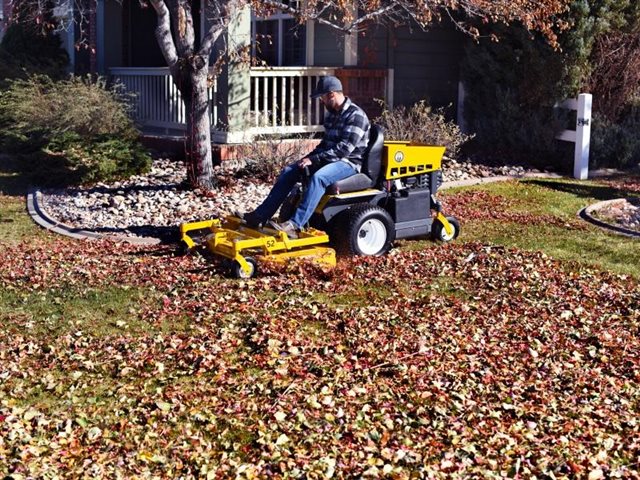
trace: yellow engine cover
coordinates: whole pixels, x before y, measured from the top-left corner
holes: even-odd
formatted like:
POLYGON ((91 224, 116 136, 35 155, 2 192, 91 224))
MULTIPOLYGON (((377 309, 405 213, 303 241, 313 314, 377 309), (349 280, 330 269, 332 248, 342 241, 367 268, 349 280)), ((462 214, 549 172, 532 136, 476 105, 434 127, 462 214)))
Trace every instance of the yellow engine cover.
POLYGON ((385 171, 385 180, 392 180, 404 177, 419 175, 441 169, 442 158, 446 148, 442 146, 434 146, 398 141, 385 141, 383 155, 383 167, 385 171))

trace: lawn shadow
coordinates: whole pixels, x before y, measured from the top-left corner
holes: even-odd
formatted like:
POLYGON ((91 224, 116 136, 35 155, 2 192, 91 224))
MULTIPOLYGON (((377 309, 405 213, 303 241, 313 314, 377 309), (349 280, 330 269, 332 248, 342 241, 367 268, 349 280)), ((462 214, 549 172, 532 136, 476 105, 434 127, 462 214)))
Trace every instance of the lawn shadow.
POLYGON ((36 155, 18 154, 14 155, 6 154, 0 154, 0 193, 11 196, 24 196, 34 186, 50 188, 67 188, 72 185, 79 184, 83 173, 81 169, 73 168, 67 159, 61 156, 42 153, 36 155))
POLYGON ((117 235, 124 238, 130 235, 139 238, 155 238, 159 239, 161 245, 168 245, 177 244, 180 239, 180 233, 179 228, 172 226, 140 225, 142 226, 114 227, 107 227, 89 228, 77 229, 76 231, 82 231, 100 234, 117 235))
POLYGON ((617 198, 640 198, 640 193, 636 191, 622 187, 618 187, 611 185, 601 185, 590 183, 570 183, 565 181, 561 181, 538 179, 527 180, 527 183, 564 193, 568 193, 580 198, 594 198, 600 201, 609 200, 617 198))
POLYGON ((18 160, 14 157, 6 154, 0 154, 0 193, 9 196, 25 196, 31 185, 30 179, 20 167, 18 160))

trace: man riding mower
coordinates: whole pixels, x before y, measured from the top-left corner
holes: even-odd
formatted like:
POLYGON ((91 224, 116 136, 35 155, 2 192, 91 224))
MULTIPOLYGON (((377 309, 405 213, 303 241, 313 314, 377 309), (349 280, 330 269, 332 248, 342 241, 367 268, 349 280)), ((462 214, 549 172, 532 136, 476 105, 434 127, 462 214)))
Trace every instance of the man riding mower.
MULTIPOLYGON (((302 229, 295 239, 267 222, 264 226, 247 225, 247 221, 236 215, 208 221, 183 224, 181 228, 183 248, 191 248, 196 244, 188 233, 199 230, 208 232, 206 243, 210 251, 231 261, 233 276, 245 278, 255 275, 257 268, 256 258, 280 261, 302 257, 327 265, 335 265, 335 250, 342 255, 382 255, 391 248, 394 240, 427 236, 447 243, 459 236, 460 224, 454 217, 445 217, 435 195, 441 183, 441 162, 446 147, 415 144, 410 142, 384 141, 382 129, 376 125, 372 125, 360 172, 332 184, 327 189, 313 213, 306 228, 302 229)), ((298 206, 304 187, 302 183, 285 201, 280 209, 279 222, 286 222, 298 206)))

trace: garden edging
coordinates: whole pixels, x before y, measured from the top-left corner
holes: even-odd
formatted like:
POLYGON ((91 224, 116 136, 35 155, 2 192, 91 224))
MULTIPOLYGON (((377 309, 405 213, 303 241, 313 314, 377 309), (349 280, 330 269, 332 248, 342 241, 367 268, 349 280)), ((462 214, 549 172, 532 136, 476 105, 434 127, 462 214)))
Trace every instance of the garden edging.
POLYGON ((46 229, 58 234, 77 239, 91 240, 100 239, 109 239, 118 242, 124 242, 141 245, 152 245, 159 244, 161 240, 154 237, 138 237, 118 236, 102 234, 97 232, 81 229, 64 224, 52 218, 41 206, 41 201, 42 193, 37 189, 31 189, 27 195, 27 210, 32 219, 39 225, 46 229))
POLYGON ((580 210, 578 214, 581 218, 599 227, 610 231, 617 234, 636 238, 640 238, 640 232, 620 226, 610 224, 594 217, 592 213, 604 207, 620 201, 624 201, 624 199, 619 198, 610 200, 602 201, 590 205, 580 210))

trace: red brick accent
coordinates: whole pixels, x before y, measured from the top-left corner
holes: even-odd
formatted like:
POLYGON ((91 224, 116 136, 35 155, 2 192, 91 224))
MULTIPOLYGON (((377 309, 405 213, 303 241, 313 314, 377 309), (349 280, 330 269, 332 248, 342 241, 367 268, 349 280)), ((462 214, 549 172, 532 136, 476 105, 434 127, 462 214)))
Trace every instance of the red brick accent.
POLYGON ((382 106, 374 100, 377 99, 386 99, 385 86, 387 74, 387 70, 379 69, 343 68, 336 70, 336 75, 342 83, 345 94, 349 97, 359 106, 365 111, 371 120, 379 116, 382 112, 382 106))

